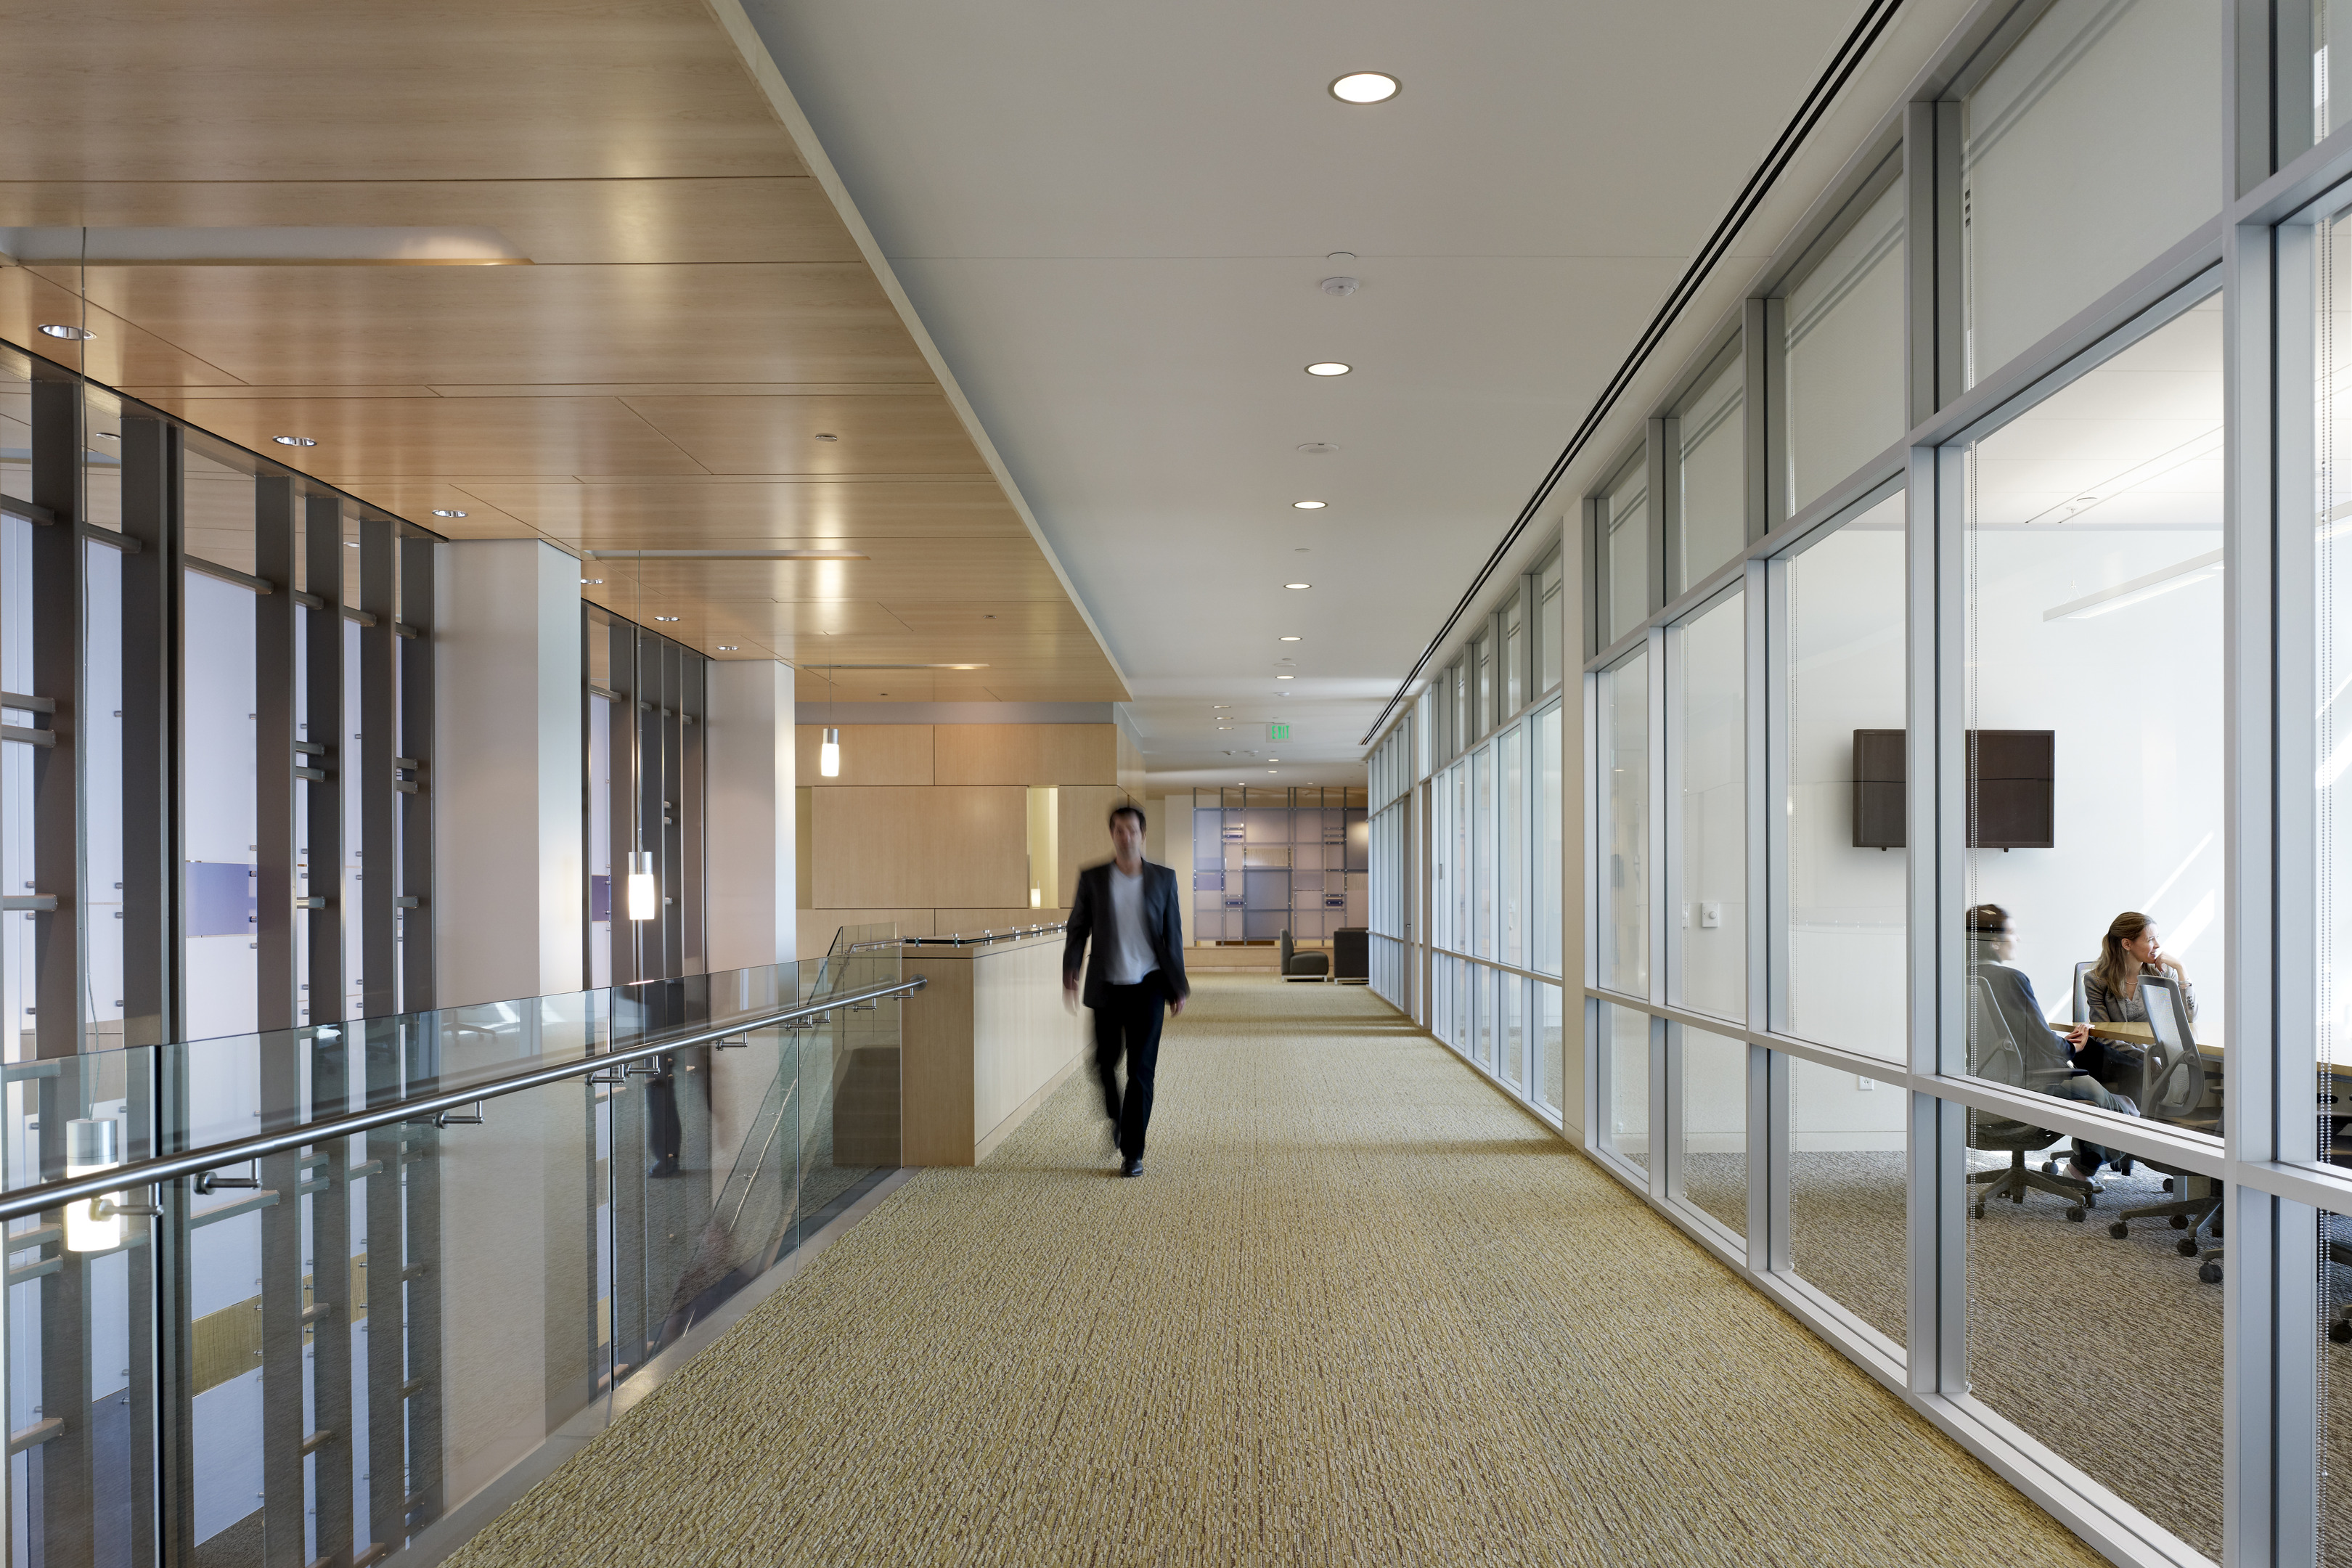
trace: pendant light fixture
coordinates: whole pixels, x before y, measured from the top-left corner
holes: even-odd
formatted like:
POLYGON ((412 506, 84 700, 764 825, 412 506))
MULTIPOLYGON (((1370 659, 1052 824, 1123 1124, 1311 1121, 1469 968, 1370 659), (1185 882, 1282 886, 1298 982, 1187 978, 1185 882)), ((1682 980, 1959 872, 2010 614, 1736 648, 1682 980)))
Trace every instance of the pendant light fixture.
POLYGON ((636 625, 632 627, 633 676, 629 700, 631 704, 632 777, 637 798, 633 807, 633 848, 628 857, 626 904, 628 919, 633 921, 651 921, 659 915, 660 899, 651 852, 645 850, 642 844, 644 816, 642 666, 643 662, 642 577, 642 553, 636 562, 636 625))
MULTIPOLYGON (((838 777, 840 771, 840 753, 839 732, 837 726, 828 725, 824 730, 819 756, 819 770, 821 776, 828 778, 838 777)), ((828 689, 828 719, 834 718, 833 666, 826 667, 828 689)))

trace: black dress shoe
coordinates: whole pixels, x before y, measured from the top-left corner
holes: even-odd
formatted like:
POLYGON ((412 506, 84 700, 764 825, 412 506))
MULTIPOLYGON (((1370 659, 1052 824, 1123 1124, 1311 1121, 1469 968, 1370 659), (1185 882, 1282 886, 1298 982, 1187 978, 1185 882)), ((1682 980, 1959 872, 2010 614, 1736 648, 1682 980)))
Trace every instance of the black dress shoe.
POLYGON ((1143 1163, 1139 1157, 1130 1157, 1123 1160, 1120 1173, 1123 1177, 1139 1177, 1143 1172, 1143 1163))
POLYGON ((666 1179, 677 1177, 682 1173, 677 1161, 675 1157, 665 1157, 655 1163, 647 1172, 648 1179, 666 1179))

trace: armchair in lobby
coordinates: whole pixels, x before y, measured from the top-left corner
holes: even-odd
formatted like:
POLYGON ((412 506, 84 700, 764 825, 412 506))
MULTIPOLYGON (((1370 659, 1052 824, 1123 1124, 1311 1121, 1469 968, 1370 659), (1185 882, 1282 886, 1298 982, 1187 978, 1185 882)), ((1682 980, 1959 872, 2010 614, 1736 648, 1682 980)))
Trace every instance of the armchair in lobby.
POLYGON ((1297 952, 1290 931, 1286 927, 1279 935, 1279 973, 1286 981, 1302 979, 1328 980, 1330 961, 1328 952, 1297 952))

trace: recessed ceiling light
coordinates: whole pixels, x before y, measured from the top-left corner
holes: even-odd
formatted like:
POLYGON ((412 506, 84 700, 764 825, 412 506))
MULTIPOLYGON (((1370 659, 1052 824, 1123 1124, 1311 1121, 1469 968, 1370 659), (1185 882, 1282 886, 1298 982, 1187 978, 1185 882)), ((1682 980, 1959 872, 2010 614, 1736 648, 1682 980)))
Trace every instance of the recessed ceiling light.
POLYGON ((679 621, 682 617, 672 616, 657 616, 652 617, 658 622, 674 623, 679 621))
POLYGON ((42 323, 38 329, 43 334, 58 339, 75 341, 93 339, 96 335, 93 331, 75 325, 58 323, 42 323))
POLYGON ((357 541, 345 541, 347 548, 356 549, 361 548, 357 541))
POLYGON ((836 433, 817 433, 814 438, 821 441, 835 442, 840 438, 836 433))
POLYGON ((1319 500, 1302 500, 1292 503, 1294 509, 1309 510, 1325 509, 1327 503, 1319 500))
POLYGON ((1303 639, 1297 636, 1283 636, 1278 639, 1285 642, 1297 642, 1303 639))
POLYGON ((579 581, 584 585, 602 585, 605 580, 600 579, 590 579, 583 577, 579 581))
POLYGON ((1317 362, 1304 367, 1308 374, 1318 376, 1336 376, 1349 374, 1352 367, 1345 363, 1336 362, 1317 362))
POLYGON ((1311 584, 1301 582, 1295 582, 1283 584, 1286 589, 1297 590, 1305 590, 1311 587, 1311 584))
POLYGON ((1296 449, 1300 453, 1312 456, 1320 456, 1335 454, 1341 449, 1338 445, 1325 442, 1309 442, 1299 445, 1296 449))
POLYGON ((446 509, 434 509, 431 514, 436 517, 462 519, 469 515, 462 510, 446 509))
POLYGON ((119 439, 119 433, 110 431, 100 431, 93 433, 98 438, 110 439, 119 439))
POLYGON ((717 645, 717 651, 740 651, 740 645, 717 645))
POLYGON ((1367 105, 1385 101, 1400 93, 1401 84, 1396 78, 1384 73, 1365 71, 1350 73, 1338 78, 1329 84, 1328 89, 1332 96, 1349 104, 1367 105))
POLYGON ((305 437, 282 435, 272 437, 275 443, 282 446, 302 447, 312 447, 318 444, 315 439, 305 437))
POLYGON ((1276 676, 1276 679, 1279 680, 1290 680, 1295 679, 1295 676, 1286 674, 1276 676))

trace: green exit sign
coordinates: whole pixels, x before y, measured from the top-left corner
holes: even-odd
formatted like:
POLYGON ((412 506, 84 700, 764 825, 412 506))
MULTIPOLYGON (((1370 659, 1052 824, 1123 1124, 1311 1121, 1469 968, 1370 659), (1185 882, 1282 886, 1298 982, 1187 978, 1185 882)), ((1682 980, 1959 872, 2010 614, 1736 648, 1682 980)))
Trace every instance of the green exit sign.
POLYGON ((1269 723, 1267 738, 1270 742, 1277 742, 1287 741, 1290 737, 1290 725, 1286 723, 1269 723))

